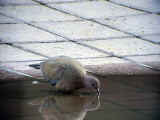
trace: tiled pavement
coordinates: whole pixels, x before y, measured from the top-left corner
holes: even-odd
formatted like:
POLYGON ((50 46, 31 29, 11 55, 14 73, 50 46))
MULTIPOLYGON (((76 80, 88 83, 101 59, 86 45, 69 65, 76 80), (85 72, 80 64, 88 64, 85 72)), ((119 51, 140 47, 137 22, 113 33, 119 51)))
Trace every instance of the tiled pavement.
POLYGON ((102 75, 133 74, 159 74, 160 70, 160 49, 159 45, 160 41, 160 21, 158 0, 153 2, 150 0, 134 1, 126 1, 112 0, 108 1, 102 0, 92 0, 94 1, 86 0, 24 0, 20 1, 16 0, 0 0, 0 38, 1 42, 0 47, 0 65, 4 67, 8 67, 14 70, 29 71, 33 68, 28 68, 28 64, 34 63, 36 61, 41 61, 50 57, 53 57, 57 55, 65 55, 73 57, 80 61, 85 65, 87 69, 102 75))
MULTIPOLYGON (((67 55, 75 58, 84 64, 86 68, 95 73, 103 76, 112 75, 142 75, 140 76, 115 76, 105 79, 100 78, 102 83, 102 101, 100 111, 87 114, 86 120, 95 119, 99 116, 103 119, 123 119, 159 119, 159 109, 157 101, 159 100, 159 75, 149 75, 152 74, 160 74, 160 9, 160 0, 78 0, 0 0, 0 77, 0 81, 7 81, 28 80, 23 73, 36 77, 42 77, 40 70, 36 70, 29 67, 27 64, 38 63, 48 58, 58 55, 67 55)), ((25 120, 31 117, 39 118, 39 116, 29 115, 24 112, 21 117, 26 116, 25 120)), ((17 112, 11 109, 9 114, 14 118, 17 112)), ((8 100, 8 104, 13 106, 14 100, 8 100)), ((28 90, 32 87, 27 86, 23 87, 28 90)), ((2 91, 7 89, 2 87, 2 91)), ((38 97, 36 92, 34 96, 38 97)), ((13 94, 8 91, 11 96, 13 94)), ((25 107, 24 103, 20 103, 25 107)), ((5 102, 2 99, 1 102, 5 102)), ((9 110, 6 107, 5 110, 9 110)))

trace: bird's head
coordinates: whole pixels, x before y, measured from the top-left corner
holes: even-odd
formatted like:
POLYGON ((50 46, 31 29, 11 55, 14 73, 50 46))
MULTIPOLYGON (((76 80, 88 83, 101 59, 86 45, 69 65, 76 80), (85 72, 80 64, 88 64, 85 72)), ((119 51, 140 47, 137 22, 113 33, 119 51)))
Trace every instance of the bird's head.
POLYGON ((92 76, 86 76, 85 75, 84 80, 85 87, 90 89, 93 88, 97 90, 95 91, 99 94, 100 94, 99 87, 100 87, 100 83, 98 79, 92 76))

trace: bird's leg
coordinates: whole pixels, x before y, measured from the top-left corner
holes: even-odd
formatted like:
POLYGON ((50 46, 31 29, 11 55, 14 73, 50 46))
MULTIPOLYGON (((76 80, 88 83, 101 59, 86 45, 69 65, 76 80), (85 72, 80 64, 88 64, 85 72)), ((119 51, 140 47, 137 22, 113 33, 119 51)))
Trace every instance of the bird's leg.
POLYGON ((56 87, 54 87, 54 91, 53 89, 55 95, 56 95, 57 91, 56 87))

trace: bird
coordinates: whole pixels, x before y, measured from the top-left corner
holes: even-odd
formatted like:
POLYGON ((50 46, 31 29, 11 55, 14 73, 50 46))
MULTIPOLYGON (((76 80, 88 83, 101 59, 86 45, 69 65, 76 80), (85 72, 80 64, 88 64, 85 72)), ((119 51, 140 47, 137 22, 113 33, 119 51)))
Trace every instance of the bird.
POLYGON ((85 117, 87 113, 87 111, 93 111, 97 110, 100 106, 100 100, 97 96, 91 95, 88 96, 84 95, 84 96, 77 94, 78 95, 74 94, 70 95, 64 95, 48 96, 28 102, 28 104, 32 106, 39 111, 42 116, 45 120, 65 120, 83 120, 85 117))
POLYGON ((41 71, 45 80, 51 85, 54 86, 55 89, 54 90, 55 92, 59 91, 68 92, 73 92, 77 90, 82 88, 95 89, 98 95, 99 93, 100 95, 99 86, 100 88, 100 83, 98 79, 95 77, 86 75, 86 71, 81 63, 75 59, 71 57, 67 56, 55 56, 44 61, 39 64, 32 64, 28 66, 33 67, 37 69, 41 69, 41 71))

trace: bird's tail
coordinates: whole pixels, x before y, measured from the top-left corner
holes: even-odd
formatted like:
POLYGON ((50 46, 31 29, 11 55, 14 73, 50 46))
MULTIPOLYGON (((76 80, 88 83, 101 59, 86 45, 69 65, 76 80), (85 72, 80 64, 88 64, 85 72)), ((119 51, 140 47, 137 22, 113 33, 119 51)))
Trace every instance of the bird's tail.
POLYGON ((31 65, 27 65, 36 69, 40 69, 40 64, 29 64, 31 65))

